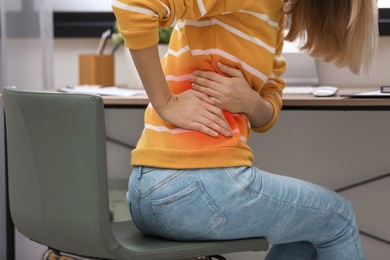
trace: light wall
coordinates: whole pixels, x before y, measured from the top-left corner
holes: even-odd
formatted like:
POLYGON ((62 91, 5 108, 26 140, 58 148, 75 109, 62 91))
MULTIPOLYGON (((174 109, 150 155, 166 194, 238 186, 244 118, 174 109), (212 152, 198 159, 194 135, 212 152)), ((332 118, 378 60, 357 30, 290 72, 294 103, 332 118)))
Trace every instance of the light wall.
POLYGON ((374 87, 384 85, 390 85, 390 37, 381 37, 378 45, 378 49, 373 61, 371 70, 369 75, 361 74, 363 75, 356 75, 352 74, 349 70, 345 69, 339 69, 335 66, 321 61, 317 61, 317 67, 320 84, 322 85, 349 86, 359 87, 370 86, 374 87))
MULTIPOLYGON (((353 74, 347 69, 340 69, 333 65, 321 61, 317 61, 317 71, 320 85, 333 85, 341 87, 356 86, 377 86, 390 84, 390 37, 381 37, 379 41, 378 50, 374 58, 372 69, 369 75, 362 74, 357 76, 353 74)), ((61 87, 71 84, 73 85, 78 84, 78 55, 86 53, 95 53, 98 43, 98 39, 55 39, 54 67, 54 86, 61 87)), ((115 53, 115 65, 116 81, 117 85, 129 87, 143 87, 140 81, 128 52, 123 46, 115 53)), ((108 44, 106 48, 108 53, 113 48, 112 44, 108 44)), ((289 58, 295 58, 289 54, 289 58)), ((160 54, 165 51, 164 47, 160 54)))
MULTIPOLYGON (((362 74, 358 76, 353 74, 346 69, 339 69, 334 65, 325 63, 321 61, 317 61, 317 71, 320 85, 333 85, 341 87, 356 86, 377 86, 390 84, 390 37, 381 37, 379 42, 377 54, 374 57, 372 69, 369 75, 362 74)), ((55 39, 54 44, 54 84, 53 88, 63 87, 69 85, 77 85, 79 82, 78 73, 79 69, 78 64, 78 55, 81 54, 95 53, 98 45, 98 39, 55 39)), ((21 68, 12 67, 12 60, 8 60, 7 72, 18 80, 14 85, 21 86, 25 86, 32 89, 38 89, 41 83, 40 78, 35 75, 42 75, 40 66, 32 66, 28 61, 35 60, 36 54, 29 46, 39 44, 39 42, 32 40, 15 40, 9 47, 9 59, 18 59, 25 60, 25 66, 28 66, 27 74, 22 77, 18 76, 21 68)), ((130 87, 141 88, 142 86, 128 51, 124 47, 120 47, 115 55, 115 76, 117 85, 121 86, 130 87)), ((106 48, 107 52, 113 49, 113 44, 109 43, 106 48)), ((288 54, 289 59, 294 59, 294 55, 288 54)), ((165 51, 163 46, 162 55, 165 51)))
MULTIPOLYGON (((334 189, 388 172, 390 168, 388 158, 390 143, 384 138, 390 130, 390 124, 387 113, 380 112, 304 111, 282 111, 279 122, 273 130, 266 134, 261 135, 253 133, 250 141, 256 157, 255 165, 269 171, 303 179, 334 189)), ((374 59, 371 74, 357 76, 345 69, 339 69, 333 65, 317 61, 317 70, 320 85, 333 85, 341 87, 356 86, 370 86, 374 87, 390 83, 390 38, 380 38, 378 52, 374 59)), ((378 182, 343 193, 355 206, 361 226, 367 231, 389 238, 390 232, 386 227, 387 223, 386 219, 390 218, 390 208, 381 208, 377 202, 390 196, 385 182, 378 182)), ((93 52, 97 44, 96 40, 63 40, 55 41, 55 77, 56 85, 77 84, 78 80, 77 57, 79 53, 93 52)), ((134 145, 142 131, 143 111, 109 110, 106 114, 107 135, 134 145)), ((130 151, 111 143, 107 143, 109 173, 113 179, 126 181, 131 171, 129 165, 130 151)), ((116 84, 131 87, 142 87, 128 52, 125 48, 121 48, 116 55, 116 84)), ((389 247, 364 237, 363 242, 369 259, 386 260, 389 247)), ((251 260, 263 258, 264 253, 241 253, 229 255, 229 259, 244 259, 251 260)), ((288 59, 295 59, 294 54, 288 53, 288 59)))
MULTIPOLYGON (((267 170, 315 182, 330 188, 337 188, 343 185, 388 172, 390 168, 388 158, 390 142, 387 134, 390 130, 390 121, 387 113, 329 111, 325 112, 301 111, 282 111, 281 117, 274 130, 264 135, 252 134, 251 141, 256 157, 255 165, 267 170)), ((390 231, 387 224, 390 214, 386 198, 390 197, 387 181, 368 185, 342 194, 352 201, 356 209, 359 220, 364 228, 390 239, 390 231)), ((356 86, 376 86, 390 84, 390 38, 380 38, 378 51, 373 63, 373 68, 370 76, 363 75, 355 76, 345 69, 338 69, 333 65, 318 61, 317 66, 320 85, 333 85, 341 87, 356 86)), ((94 53, 98 45, 98 39, 56 39, 54 55, 54 88, 78 84, 78 54, 94 53)), ((110 110, 106 112, 107 134, 124 142, 135 144, 142 129, 143 111, 110 110)), ((141 88, 142 86, 126 48, 120 48, 115 56, 116 85, 141 88)), ((112 179, 127 181, 131 168, 129 167, 130 151, 108 142, 108 166, 112 179)), ((45 248, 31 245, 25 238, 17 235, 17 260, 31 259, 32 255, 39 257, 45 248)), ((389 247, 364 237, 363 242, 370 259, 381 260, 388 259, 389 247)), ((10 50, 16 54, 12 57, 28 59, 34 53, 29 53, 28 42, 15 42, 15 48, 10 50)), ((262 259, 263 253, 240 253, 229 255, 230 260, 249 260, 262 259)), ((19 78, 19 85, 28 86, 41 71, 32 69, 29 74, 19 78)), ((9 68, 10 73, 17 73, 17 68, 9 68)), ((113 49, 113 44, 107 44, 107 50, 113 49)))

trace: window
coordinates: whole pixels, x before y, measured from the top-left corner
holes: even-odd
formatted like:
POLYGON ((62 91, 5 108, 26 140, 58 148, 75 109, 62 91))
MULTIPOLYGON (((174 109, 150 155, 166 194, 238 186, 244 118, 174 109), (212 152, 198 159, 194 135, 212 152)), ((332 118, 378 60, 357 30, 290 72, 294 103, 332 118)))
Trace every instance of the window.
POLYGON ((390 1, 388 0, 378 0, 379 14, 379 25, 380 35, 385 35, 390 36, 390 1))
MULTIPOLYGON (((109 28, 113 28, 115 21, 115 17, 111 10, 111 0, 54 0, 54 32, 56 37, 100 37, 102 33, 109 28)), ((378 0, 379 14, 379 26, 380 34, 390 36, 390 0, 378 0)))
POLYGON ((109 28, 112 29, 115 23, 115 18, 111 8, 111 0, 53 0, 54 18, 54 31, 55 37, 100 37, 102 33, 109 28))

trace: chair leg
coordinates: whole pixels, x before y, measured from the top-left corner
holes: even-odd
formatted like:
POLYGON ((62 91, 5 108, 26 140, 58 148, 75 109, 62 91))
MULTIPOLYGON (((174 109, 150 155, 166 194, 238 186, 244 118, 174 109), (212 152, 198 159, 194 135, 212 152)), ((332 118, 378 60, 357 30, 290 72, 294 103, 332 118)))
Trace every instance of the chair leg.
MULTIPOLYGON (((82 257, 75 255, 65 253, 49 248, 44 254, 42 257, 42 260, 92 260, 94 259, 82 257)), ((99 259, 102 260, 104 259, 99 259)))
POLYGON ((213 255, 212 256, 208 256, 196 257, 192 258, 178 259, 181 260, 227 260, 226 258, 220 255, 213 255))
POLYGON ((208 259, 213 260, 228 260, 226 258, 220 255, 213 255, 211 256, 207 256, 208 259))
POLYGON ((47 249, 43 255, 41 259, 42 260, 48 260, 50 255, 54 252, 50 249, 47 249))

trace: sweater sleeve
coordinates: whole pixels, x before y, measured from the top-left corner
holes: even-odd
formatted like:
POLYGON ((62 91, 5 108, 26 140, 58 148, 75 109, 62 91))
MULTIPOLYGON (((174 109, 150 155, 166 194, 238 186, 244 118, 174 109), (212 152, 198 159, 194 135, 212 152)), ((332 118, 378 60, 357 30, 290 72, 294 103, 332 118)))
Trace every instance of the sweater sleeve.
POLYGON ((260 93, 261 96, 272 104, 274 112, 271 120, 265 125, 259 128, 253 128, 251 129, 257 132, 266 132, 274 126, 278 119, 280 110, 282 107, 282 92, 285 86, 285 82, 281 78, 281 76, 284 72, 286 68, 286 63, 282 55, 283 46, 284 40, 284 32, 286 19, 284 15, 283 16, 280 23, 277 41, 276 46, 276 50, 274 59, 273 64, 273 72, 271 76, 264 84, 262 89, 260 93))
POLYGON ((111 4, 119 26, 119 30, 124 38, 126 47, 132 49, 140 49, 149 47, 158 43, 158 27, 163 27, 167 28, 173 26, 176 22, 177 19, 186 18, 196 20, 206 15, 208 11, 209 11, 216 6, 223 6, 223 1, 211 0, 156 0, 152 1, 148 0, 113 0, 111 4))

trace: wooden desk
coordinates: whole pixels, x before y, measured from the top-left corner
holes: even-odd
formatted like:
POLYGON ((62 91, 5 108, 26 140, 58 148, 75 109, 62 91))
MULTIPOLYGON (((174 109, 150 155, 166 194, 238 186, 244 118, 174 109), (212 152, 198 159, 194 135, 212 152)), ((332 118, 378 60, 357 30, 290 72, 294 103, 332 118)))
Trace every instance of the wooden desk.
MULTIPOLYGON (((374 88, 341 88, 335 97, 322 98, 316 97, 310 94, 287 94, 283 95, 283 110, 355 110, 375 110, 379 111, 390 110, 390 98, 351 98, 341 97, 340 95, 352 94, 355 93, 370 90, 374 88)), ((110 97, 106 96, 102 98, 106 108, 120 109, 133 108, 145 108, 149 102, 148 98, 139 96, 126 98, 120 97, 110 97)), ((11 222, 9 214, 7 214, 8 233, 7 238, 10 254, 10 259, 13 259, 14 246, 13 242, 14 238, 12 222, 11 222)), ((385 178, 390 177, 390 174, 385 174, 380 176, 349 185, 338 189, 337 191, 343 191, 357 187, 371 182, 385 178)), ((366 232, 361 231, 362 234, 382 242, 386 244, 390 244, 390 241, 366 232)), ((128 145, 114 139, 108 137, 108 141, 114 142, 127 148, 133 148, 128 145)), ((0 105, 2 102, 2 97, 0 93, 0 105)))
MULTIPOLYGON (((355 98, 341 97, 341 95, 351 94, 368 90, 371 88, 341 88, 335 97, 315 97, 310 94, 287 94, 283 95, 283 109, 286 110, 390 110, 390 98, 355 98)), ((103 98, 104 103, 107 108, 134 107, 146 107, 149 101, 146 97, 131 97, 127 98, 119 97, 109 97, 107 96, 103 98)))
MULTIPOLYGON (((367 91, 374 89, 375 88, 354 88, 346 87, 340 89, 336 96, 330 97, 316 97, 310 94, 283 94, 283 109, 290 110, 390 110, 390 98, 356 98, 340 97, 344 95, 367 91)), ((103 96, 104 104, 106 108, 125 108, 138 107, 140 108, 148 106, 149 101, 146 96, 124 97, 103 96)), ((2 101, 2 95, 0 92, 0 104, 2 101)))

